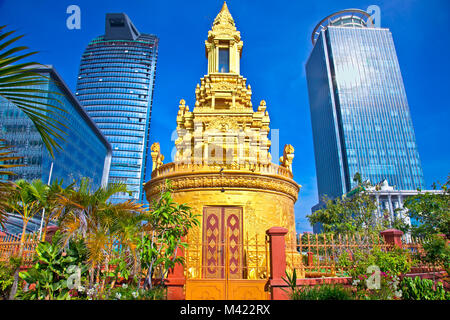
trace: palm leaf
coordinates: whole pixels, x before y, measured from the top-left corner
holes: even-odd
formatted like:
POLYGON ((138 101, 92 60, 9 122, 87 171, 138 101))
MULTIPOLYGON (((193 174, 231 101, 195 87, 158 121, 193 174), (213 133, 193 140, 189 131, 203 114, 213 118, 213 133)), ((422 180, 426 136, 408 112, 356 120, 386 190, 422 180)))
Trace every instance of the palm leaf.
MULTIPOLYGON (((15 31, 11 31, 0 34, 0 97, 4 98, 24 112, 30 118, 40 135, 44 144, 52 157, 54 158, 54 150, 61 149, 60 142, 64 140, 62 136, 65 133, 63 128, 68 128, 57 119, 56 114, 60 117, 65 118, 63 114, 67 112, 58 106, 62 104, 58 99, 49 97, 49 95, 61 95, 60 93, 42 89, 41 86, 46 84, 49 79, 43 75, 32 71, 34 69, 43 65, 33 62, 14 64, 37 53, 37 52, 22 53, 29 48, 27 46, 10 47, 23 37, 23 35, 13 37, 15 31)), ((0 26, 1 33, 6 26, 0 26)))
POLYGON ((4 163, 14 160, 18 160, 22 158, 23 157, 13 156, 9 156, 14 152, 10 151, 11 146, 7 145, 5 140, 4 139, 0 139, 0 176, 5 175, 9 176, 11 175, 15 175, 15 173, 11 171, 7 170, 4 169, 8 169, 16 167, 25 166, 23 165, 16 164, 12 164, 4 163))

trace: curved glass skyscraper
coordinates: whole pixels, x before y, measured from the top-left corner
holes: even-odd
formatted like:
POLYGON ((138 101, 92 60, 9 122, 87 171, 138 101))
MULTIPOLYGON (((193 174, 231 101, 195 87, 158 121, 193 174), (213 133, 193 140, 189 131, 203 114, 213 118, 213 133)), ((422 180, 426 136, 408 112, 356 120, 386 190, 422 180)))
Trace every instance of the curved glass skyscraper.
POLYGON ((312 39, 314 47, 306 64, 306 71, 309 95, 315 154, 319 199, 326 195, 330 198, 335 198, 350 191, 354 186, 353 178, 356 172, 360 173, 363 180, 369 179, 373 185, 385 180, 398 190, 413 190, 419 187, 424 189, 424 180, 409 107, 391 32, 386 28, 377 28, 370 25, 369 14, 361 10, 352 9, 342 11, 329 16, 322 20, 313 32, 312 39))
POLYGON ((147 143, 149 136, 152 101, 157 58, 158 38, 153 35, 139 33, 125 13, 106 14, 105 34, 94 39, 90 42, 82 56, 77 83, 76 96, 94 122, 95 122, 112 146, 112 157, 109 178, 109 182, 124 182, 133 194, 119 194, 112 201, 116 202, 130 199, 143 201, 143 185, 146 166, 147 143))

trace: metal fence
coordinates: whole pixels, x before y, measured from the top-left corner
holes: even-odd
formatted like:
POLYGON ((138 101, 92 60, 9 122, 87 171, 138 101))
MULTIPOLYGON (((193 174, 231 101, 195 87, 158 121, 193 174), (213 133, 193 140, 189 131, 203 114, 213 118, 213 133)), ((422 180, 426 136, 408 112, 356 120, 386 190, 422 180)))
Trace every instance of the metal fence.
MULTIPOLYGON (((383 237, 378 235, 374 235, 362 236, 358 235, 348 236, 337 236, 330 234, 315 234, 306 233, 297 235, 295 245, 296 251, 287 253, 287 266, 294 265, 299 255, 302 261, 303 269, 305 277, 310 278, 326 276, 347 276, 349 269, 353 267, 351 262, 356 254, 361 253, 366 254, 370 253, 373 249, 377 248, 383 251, 391 250, 394 246, 392 243, 386 243, 383 237), (345 266, 338 261, 344 257, 350 260, 350 265, 345 266)), ((418 271, 438 271, 443 270, 443 266, 437 264, 424 261, 423 257, 424 251, 423 245, 428 239, 410 237, 407 242, 402 242, 401 248, 409 253, 409 258, 412 265, 412 270, 418 271)))
POLYGON ((240 244, 232 241, 225 241, 217 243, 204 243, 198 240, 191 239, 187 239, 188 246, 185 252, 185 267, 187 279, 241 279, 256 280, 267 279, 270 275, 269 263, 270 263, 268 243, 266 237, 256 235, 251 238, 247 233, 240 244))
POLYGON ((36 247, 39 242, 39 233, 33 233, 31 234, 25 234, 22 240, 20 235, 6 235, 1 238, 0 236, 0 261, 4 262, 8 262, 11 257, 19 257, 20 249, 22 245, 22 254, 20 255, 22 259, 22 267, 28 267, 32 265, 36 247))
POLYGON ((339 265, 339 259, 346 256, 350 259, 358 252, 368 253, 376 247, 383 251, 389 249, 391 245, 385 243, 384 238, 377 235, 359 236, 361 235, 346 236, 327 234, 315 234, 305 233, 297 235, 295 244, 296 252, 289 252, 287 256, 287 265, 290 265, 292 261, 299 258, 295 256, 300 254, 303 264, 304 271, 306 277, 337 276, 341 276, 346 275, 347 270, 339 265))
MULTIPOLYGON (((256 235, 250 238, 247 233, 243 238, 242 243, 231 243, 226 241, 219 243, 204 243, 200 240, 186 239, 189 245, 185 250, 185 270, 187 279, 225 278, 224 277, 244 279, 267 279, 270 275, 270 255, 268 242, 266 237, 256 235)), ((351 260, 357 252, 368 253, 375 248, 385 251, 390 249, 394 246, 385 242, 384 238, 376 235, 366 236, 335 236, 331 234, 315 234, 305 233, 296 235, 295 243, 286 243, 286 248, 295 248, 286 251, 286 264, 289 270, 300 269, 298 274, 303 274, 307 277, 338 276, 347 276, 349 267, 344 267, 339 264, 339 259, 345 256, 351 260)), ((36 247, 39 242, 39 234, 26 234, 22 240, 20 235, 7 235, 0 238, 0 261, 7 262, 10 257, 19 255, 20 248, 22 244, 22 267, 28 267, 32 265, 36 247)), ((424 253, 423 244, 427 239, 412 238, 406 243, 402 242, 402 248, 410 253, 414 269, 441 270, 442 266, 430 264, 421 259, 424 253)), ((106 250, 111 260, 120 256, 130 258, 130 252, 123 252, 124 247, 115 240, 106 250)))

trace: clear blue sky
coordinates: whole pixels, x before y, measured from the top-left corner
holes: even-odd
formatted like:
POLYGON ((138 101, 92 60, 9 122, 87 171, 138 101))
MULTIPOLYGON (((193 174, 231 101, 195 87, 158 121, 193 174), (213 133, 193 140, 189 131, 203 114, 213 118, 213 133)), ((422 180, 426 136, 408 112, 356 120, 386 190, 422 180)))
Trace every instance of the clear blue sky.
MULTIPOLYGON (((295 181, 303 186, 296 207, 297 231, 312 230, 305 217, 317 200, 314 157, 309 108, 304 66, 312 47, 310 36, 315 25, 328 14, 347 8, 365 9, 373 3, 381 8, 381 26, 390 29, 393 35, 408 98, 427 187, 435 181, 443 181, 450 172, 450 145, 448 135, 450 119, 448 96, 450 89, 448 77, 450 73, 449 51, 450 47, 449 30, 450 1, 446 0, 338 0, 280 0, 276 1, 258 0, 228 0, 227 4, 244 41, 244 46, 241 63, 241 74, 248 79, 253 91, 253 106, 258 105, 261 99, 266 100, 271 121, 271 129, 280 129, 280 150, 287 142, 295 147, 295 157, 293 167, 295 181)), ((195 100, 195 86, 206 72, 204 41, 215 17, 223 4, 223 0, 185 1, 135 0, 122 1, 48 0, 0 0, 0 24, 26 35, 19 43, 39 52, 33 59, 38 62, 53 65, 74 91, 81 54, 91 39, 104 33, 105 14, 111 12, 126 12, 140 32, 156 34, 160 39, 151 128, 151 143, 158 141, 167 160, 170 156, 173 145, 171 134, 175 128, 179 99, 184 98, 192 110, 195 100), (73 3, 81 8, 81 30, 66 29, 66 8, 73 3)))

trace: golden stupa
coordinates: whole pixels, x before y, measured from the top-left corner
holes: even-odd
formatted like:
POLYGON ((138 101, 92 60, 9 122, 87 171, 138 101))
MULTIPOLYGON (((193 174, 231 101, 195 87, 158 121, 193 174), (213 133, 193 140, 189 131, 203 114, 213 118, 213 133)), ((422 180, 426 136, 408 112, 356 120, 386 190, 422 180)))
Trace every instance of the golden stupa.
POLYGON ((159 144, 155 143, 151 146, 153 165, 151 180, 143 185, 149 203, 157 196, 166 179, 172 182, 174 202, 188 204, 200 217, 200 225, 189 232, 186 261, 188 278, 223 278, 224 265, 230 269, 227 275, 231 278, 262 278, 253 269, 268 262, 263 250, 257 255, 245 251, 245 245, 257 239, 264 241, 266 230, 274 226, 287 228, 289 232, 286 236, 287 251, 295 251, 295 228, 294 205, 297 199, 300 186, 293 180, 292 165, 295 149, 290 145, 286 145, 279 165, 271 162, 270 146, 271 142, 268 138, 270 120, 265 100, 261 101, 255 112, 252 107, 250 86, 240 72, 240 61, 243 45, 240 34, 225 3, 215 19, 205 42, 206 56, 208 60, 208 71, 194 90, 197 98, 192 112, 184 100, 180 100, 177 121, 176 153, 173 162, 164 164, 159 144), (225 251, 230 255, 227 259, 222 258, 225 251), (201 243, 204 249, 193 250, 201 243), (199 269, 188 267, 202 265, 199 269), (228 250, 222 250, 225 243, 228 250))

